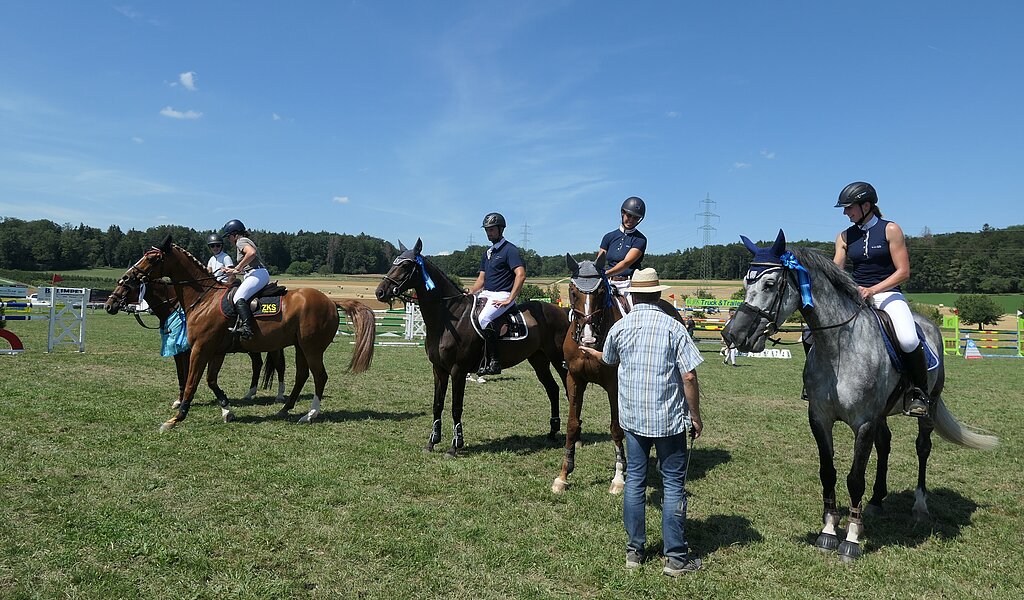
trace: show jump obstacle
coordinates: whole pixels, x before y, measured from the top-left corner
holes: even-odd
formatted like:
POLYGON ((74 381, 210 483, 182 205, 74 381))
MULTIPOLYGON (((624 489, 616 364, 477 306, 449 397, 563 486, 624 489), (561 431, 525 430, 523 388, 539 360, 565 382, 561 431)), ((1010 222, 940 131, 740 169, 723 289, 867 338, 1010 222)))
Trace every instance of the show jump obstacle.
POLYGON ((959 317, 953 315, 944 317, 942 330, 944 353, 950 355, 965 355, 972 358, 1019 358, 1024 357, 1024 317, 1018 317, 1016 323, 1016 329, 999 330, 995 329, 974 330, 960 327, 959 317))
POLYGON ((32 314, 33 307, 37 306, 27 299, 27 288, 23 286, 0 286, 0 336, 12 347, 8 349, 0 349, 0 354, 17 354, 25 351, 19 337, 5 327, 8 321, 45 320, 49 322, 48 333, 47 352, 51 352, 60 345, 72 345, 80 352, 85 352, 85 311, 90 295, 90 289, 47 287, 39 288, 38 298, 49 301, 49 314, 32 314))

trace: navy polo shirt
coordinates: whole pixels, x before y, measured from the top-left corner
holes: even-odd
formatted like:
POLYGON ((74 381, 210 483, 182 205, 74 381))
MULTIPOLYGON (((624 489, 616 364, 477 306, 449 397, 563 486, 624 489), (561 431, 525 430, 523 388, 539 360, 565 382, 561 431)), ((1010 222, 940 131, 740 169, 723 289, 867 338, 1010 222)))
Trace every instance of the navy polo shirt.
MULTIPOLYGON (((845 238, 847 246, 847 256, 853 265, 852 278, 859 286, 870 287, 883 281, 895 272, 896 268, 892 259, 888 241, 886 237, 886 227, 889 221, 877 218, 875 223, 865 230, 855 225, 847 229, 845 233, 845 238)), ((891 290, 885 291, 900 291, 899 285, 891 290)))
POLYGON ((484 273, 484 291, 504 291, 511 292, 515 278, 514 269, 524 266, 517 247, 505 239, 497 249, 489 248, 482 257, 480 270, 484 273))
POLYGON ((634 271, 643 268, 642 262, 648 240, 639 230, 635 230, 631 233, 625 233, 620 229, 616 229, 605 235, 601 242, 600 248, 606 250, 606 268, 612 268, 624 259, 629 251, 634 248, 640 249, 641 257, 628 268, 618 275, 631 276, 634 271))

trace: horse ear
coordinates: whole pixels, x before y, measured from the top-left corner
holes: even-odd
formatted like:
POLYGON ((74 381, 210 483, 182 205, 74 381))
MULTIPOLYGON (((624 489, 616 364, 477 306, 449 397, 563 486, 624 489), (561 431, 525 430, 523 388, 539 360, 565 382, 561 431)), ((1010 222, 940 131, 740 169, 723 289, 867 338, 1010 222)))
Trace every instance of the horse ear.
POLYGON ((568 269, 574 276, 578 273, 579 267, 578 262, 574 259, 570 253, 566 253, 565 257, 566 265, 568 269))
POLYGON ((750 239, 745 236, 740 235, 741 240, 745 246, 752 254, 756 254, 759 249, 750 239))
POLYGON ((601 254, 595 261, 595 267, 599 272, 603 272, 604 266, 606 262, 606 254, 601 254))
POLYGON ((158 247, 162 251, 166 252, 170 251, 172 242, 172 237, 169 233, 161 243, 158 247))
POLYGON ((398 240, 399 246, 399 251, 404 253, 405 252, 408 250, 405 246, 401 241, 400 239, 398 240))
POLYGON ((773 243, 772 249, 773 253, 777 256, 781 256, 785 252, 786 248, 786 241, 784 231, 780 229, 774 244, 773 243))
POLYGON ((422 248, 422 242, 421 238, 418 238, 416 243, 414 246, 413 251, 414 249, 414 254, 418 255, 421 254, 422 248))

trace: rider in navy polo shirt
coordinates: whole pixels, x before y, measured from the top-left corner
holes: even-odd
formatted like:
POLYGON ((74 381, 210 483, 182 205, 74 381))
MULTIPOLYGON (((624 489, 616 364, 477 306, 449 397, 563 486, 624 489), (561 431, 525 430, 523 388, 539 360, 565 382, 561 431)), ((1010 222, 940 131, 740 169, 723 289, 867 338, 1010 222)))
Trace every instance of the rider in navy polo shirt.
POLYGON ((491 326, 496 318, 505 312, 515 301, 524 283, 526 275, 525 267, 517 247, 503 237, 503 232, 506 226, 505 218, 500 213, 489 213, 484 218, 482 225, 491 244, 482 257, 479 275, 469 293, 482 296, 489 299, 478 316, 485 343, 486 364, 478 370, 478 375, 489 375, 500 374, 501 368, 497 353, 498 339, 498 332, 491 326))
POLYGON ((630 278, 634 271, 643 268, 642 261, 647 245, 647 238, 636 228, 644 218, 646 209, 644 201, 638 197, 629 197, 621 205, 621 224, 619 228, 608 233, 602 239, 597 257, 606 254, 606 274, 611 282, 619 291, 627 306, 622 306, 624 314, 626 308, 631 306, 629 299, 630 278))

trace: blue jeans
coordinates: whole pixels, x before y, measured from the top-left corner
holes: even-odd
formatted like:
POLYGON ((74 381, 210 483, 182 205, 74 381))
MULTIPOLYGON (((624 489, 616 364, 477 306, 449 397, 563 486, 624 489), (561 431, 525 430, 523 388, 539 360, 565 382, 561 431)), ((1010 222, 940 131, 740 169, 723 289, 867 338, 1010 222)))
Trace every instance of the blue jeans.
POLYGON ((661 464, 663 483, 662 528, 664 556, 681 561, 688 557, 688 547, 684 531, 687 502, 684 486, 687 462, 686 432, 674 436, 651 438, 625 431, 627 462, 623 517, 628 540, 627 549, 642 553, 646 544, 645 497, 650 449, 654 446, 661 464))

